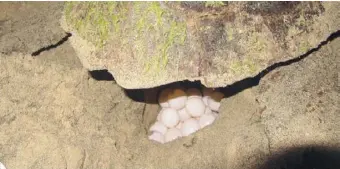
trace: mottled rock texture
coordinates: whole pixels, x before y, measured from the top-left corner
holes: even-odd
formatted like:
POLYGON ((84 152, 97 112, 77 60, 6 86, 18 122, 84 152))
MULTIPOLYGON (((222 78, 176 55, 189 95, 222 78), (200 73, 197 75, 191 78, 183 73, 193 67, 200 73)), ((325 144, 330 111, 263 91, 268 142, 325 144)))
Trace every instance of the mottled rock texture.
POLYGON ((112 2, 104 3, 71 2, 65 4, 64 16, 60 21, 64 29, 73 33, 71 42, 84 66, 91 70, 106 69, 113 74, 118 84, 127 89, 144 88, 149 88, 177 81, 188 80, 200 80, 206 87, 222 87, 249 76, 253 76, 273 63, 299 56, 317 45, 340 27, 340 3, 320 2, 112 2))

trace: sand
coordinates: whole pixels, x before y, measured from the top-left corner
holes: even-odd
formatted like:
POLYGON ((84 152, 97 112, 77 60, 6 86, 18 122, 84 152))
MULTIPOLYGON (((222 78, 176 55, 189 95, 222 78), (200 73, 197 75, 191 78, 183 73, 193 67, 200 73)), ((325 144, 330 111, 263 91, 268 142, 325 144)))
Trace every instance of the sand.
MULTIPOLYGON (((340 57, 340 38, 331 42, 301 61, 275 70, 262 78, 259 85, 222 100, 219 117, 214 124, 188 137, 163 145, 148 140, 143 113, 146 104, 134 101, 124 94, 124 90, 113 81, 98 81, 90 77, 87 70, 83 67, 68 41, 53 49, 44 52, 32 58, 31 53, 37 50, 36 46, 44 47, 50 42, 55 43, 65 36, 55 19, 31 8, 31 4, 16 4, 8 6, 0 2, 1 14, 0 30, 6 34, 0 33, 0 40, 8 40, 9 46, 1 46, 0 55, 0 161, 9 169, 58 169, 62 168, 73 169, 94 169, 98 168, 119 169, 127 168, 138 169, 157 169, 162 168, 181 169, 214 168, 218 169, 275 168, 307 168, 317 161, 321 164, 321 168, 338 168, 340 156, 340 95, 339 61, 340 57), (15 14, 17 10, 31 11, 39 22, 29 22, 24 16, 15 14), (44 30, 53 30, 46 34, 38 30, 40 40, 35 39, 38 35, 34 33, 26 33, 25 28, 29 31, 44 22, 44 30), (13 46, 17 47, 18 41, 14 36, 23 36, 26 48, 14 51, 13 46), (24 19, 27 27, 20 24, 24 19)), ((55 9, 56 17, 61 10, 60 3, 45 3, 46 9, 55 9)), ((319 168, 316 163, 313 168, 319 168)))

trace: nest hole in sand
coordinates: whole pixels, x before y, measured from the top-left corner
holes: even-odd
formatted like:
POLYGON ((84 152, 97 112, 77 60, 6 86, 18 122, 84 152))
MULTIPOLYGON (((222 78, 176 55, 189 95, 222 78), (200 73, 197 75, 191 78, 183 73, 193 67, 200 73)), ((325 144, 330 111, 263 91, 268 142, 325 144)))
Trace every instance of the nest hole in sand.
MULTIPOLYGON (((201 129, 213 124, 215 120, 218 119, 220 103, 223 98, 229 97, 235 95, 243 90, 257 85, 260 79, 256 77, 254 78, 248 78, 227 86, 218 88, 207 88, 198 81, 181 81, 146 89, 124 89, 125 94, 133 101, 138 102, 145 103, 145 107, 143 111, 143 119, 142 124, 146 132, 147 137, 151 140, 161 143, 166 143, 193 134, 201 129)), ((89 71, 90 76, 95 79, 101 81, 114 81, 114 77, 106 70, 97 70, 93 71, 89 71)))

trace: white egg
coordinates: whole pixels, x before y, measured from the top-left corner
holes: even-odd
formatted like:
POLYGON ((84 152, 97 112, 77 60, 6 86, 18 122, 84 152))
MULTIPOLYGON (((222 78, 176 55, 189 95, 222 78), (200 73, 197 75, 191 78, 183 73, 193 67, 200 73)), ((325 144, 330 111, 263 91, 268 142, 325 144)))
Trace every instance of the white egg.
POLYGON ((179 121, 179 117, 178 114, 176 110, 172 108, 164 108, 161 113, 161 121, 165 126, 170 128, 175 126, 177 125, 179 121))
POLYGON ((167 131, 168 130, 166 126, 161 122, 160 121, 156 121, 150 128, 150 131, 155 132, 155 131, 160 133, 164 135, 167 131))
POLYGON ((170 107, 170 104, 167 102, 162 102, 164 103, 159 103, 159 104, 162 108, 166 108, 170 107))
POLYGON ((204 115, 205 114, 211 114, 212 112, 212 110, 208 107, 206 107, 204 115))
POLYGON ((164 141, 167 142, 169 142, 181 137, 182 137, 182 134, 180 130, 176 128, 172 128, 168 130, 164 137, 164 141))
POLYGON ((6 168, 0 161, 0 169, 6 169, 6 168))
POLYGON ((212 111, 212 113, 215 117, 216 119, 218 117, 218 113, 214 111, 212 111))
POLYGON ((152 140, 160 143, 164 143, 164 137, 161 133, 157 132, 153 132, 148 138, 150 139, 148 140, 152 140))
POLYGON ((179 109, 178 114, 181 122, 182 120, 182 122, 192 117, 190 115, 187 111, 186 108, 184 108, 180 110, 179 109))
POLYGON ((182 109, 184 107, 187 100, 187 97, 185 96, 179 96, 181 97, 174 98, 170 100, 169 99, 169 104, 171 108, 173 108, 177 110, 182 109))
POLYGON ((211 96, 211 94, 215 91, 211 88, 205 88, 204 86, 203 91, 203 96, 211 96))
POLYGON ((194 97, 189 99, 188 100, 186 104, 186 109, 189 114, 193 117, 198 117, 202 115, 203 113, 204 115, 205 109, 205 105, 203 101, 199 98, 194 97))
POLYGON ((187 136, 199 130, 200 128, 200 126, 197 120, 192 118, 191 118, 187 120, 182 124, 182 126, 181 131, 183 136, 187 136))
POLYGON ((220 103, 224 96, 224 94, 220 92, 216 91, 211 94, 211 98, 208 99, 208 104, 210 108, 214 111, 218 111, 220 106, 220 103))
POLYGON ((179 122, 176 126, 177 129, 181 129, 183 124, 183 122, 179 122))
POLYGON ((178 110, 182 109, 184 107, 187 100, 187 97, 185 92, 181 89, 174 89, 174 90, 169 96, 169 100, 168 100, 170 107, 175 109, 178 110))
POLYGON ((208 105, 210 109, 214 111, 218 111, 220 107, 220 102, 218 102, 211 98, 209 98, 208 101, 208 105))
POLYGON ((195 88, 191 88, 186 91, 187 95, 189 98, 192 97, 202 97, 202 95, 199 89, 195 88))
POLYGON ((202 97, 202 100, 207 107, 208 105, 208 99, 211 97, 209 96, 206 96, 202 97))
POLYGON ((159 96, 158 101, 160 106, 164 108, 166 107, 170 107, 169 103, 168 102, 169 99, 168 98, 172 91, 172 90, 171 88, 167 88, 167 89, 162 90, 159 96))
POLYGON ((158 113, 157 117, 157 121, 161 121, 161 114, 162 110, 160 113, 158 113))
POLYGON ((203 128, 207 126, 212 124, 214 122, 215 118, 215 116, 211 113, 209 114, 205 114, 200 117, 199 122, 201 128, 203 128))

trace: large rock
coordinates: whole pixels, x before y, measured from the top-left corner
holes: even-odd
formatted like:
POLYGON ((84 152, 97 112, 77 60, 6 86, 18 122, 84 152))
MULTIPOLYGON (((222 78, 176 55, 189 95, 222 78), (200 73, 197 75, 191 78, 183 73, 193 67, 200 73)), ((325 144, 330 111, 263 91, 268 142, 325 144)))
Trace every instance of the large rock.
POLYGON ((106 69, 113 74, 118 84, 127 89, 140 88, 148 88, 183 80, 200 80, 206 87, 222 87, 249 76, 253 76, 273 63, 296 57, 315 47, 328 36, 340 28, 340 3, 334 2, 237 2, 233 3, 211 2, 116 2, 102 3, 70 2, 65 5, 65 14, 61 20, 61 24, 65 30, 72 32, 71 42, 84 66, 91 70, 106 69))

